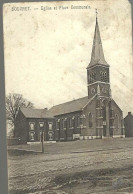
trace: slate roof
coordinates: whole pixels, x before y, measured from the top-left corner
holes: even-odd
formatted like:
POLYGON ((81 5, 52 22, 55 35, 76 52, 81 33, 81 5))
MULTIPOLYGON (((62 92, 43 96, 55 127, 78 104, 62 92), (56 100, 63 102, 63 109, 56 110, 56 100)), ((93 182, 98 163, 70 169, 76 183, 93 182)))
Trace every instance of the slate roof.
POLYGON ((48 112, 49 112, 49 114, 54 116, 57 115, 65 114, 78 111, 81 111, 85 105, 89 102, 88 96, 74 100, 61 104, 53 106, 48 112))
POLYGON ((102 42, 101 40, 99 28, 97 18, 96 19, 96 23, 94 36, 93 43, 91 58, 91 61, 88 67, 88 68, 93 66, 97 64, 101 64, 107 66, 109 66, 105 60, 104 54, 102 46, 102 42))
POLYGON ((54 116, 59 115, 70 113, 78 111, 82 111, 82 110, 95 96, 93 98, 89 99, 88 100, 88 96, 85 97, 73 100, 68 102, 53 106, 53 107, 48 110, 42 109, 23 108, 21 108, 22 113, 24 114, 26 118, 54 118, 54 116))
POLYGON ((51 117, 53 116, 49 115, 48 110, 43 109, 39 109, 27 108, 21 108, 22 113, 23 113, 26 118, 53 118, 51 117))

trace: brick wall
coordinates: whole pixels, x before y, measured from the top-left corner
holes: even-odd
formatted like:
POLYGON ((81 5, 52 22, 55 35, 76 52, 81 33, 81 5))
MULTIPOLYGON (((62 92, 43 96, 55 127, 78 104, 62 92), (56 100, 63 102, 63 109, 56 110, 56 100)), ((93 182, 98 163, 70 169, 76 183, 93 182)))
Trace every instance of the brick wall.
POLYGON ((128 137, 133 137, 133 116, 130 111, 128 114, 124 119, 125 132, 125 136, 128 137))
POLYGON ((24 144, 27 143, 28 139, 27 124, 26 118, 25 117, 21 111, 20 110, 16 118, 14 129, 15 131, 14 130, 15 136, 16 138, 20 138, 20 143, 24 144))
POLYGON ((71 113, 57 116, 55 118, 56 125, 55 130, 55 139, 58 141, 62 140, 63 141, 68 141, 73 139, 73 134, 79 134, 81 133, 81 129, 80 126, 79 121, 81 114, 81 112, 73 112, 75 113, 71 113))

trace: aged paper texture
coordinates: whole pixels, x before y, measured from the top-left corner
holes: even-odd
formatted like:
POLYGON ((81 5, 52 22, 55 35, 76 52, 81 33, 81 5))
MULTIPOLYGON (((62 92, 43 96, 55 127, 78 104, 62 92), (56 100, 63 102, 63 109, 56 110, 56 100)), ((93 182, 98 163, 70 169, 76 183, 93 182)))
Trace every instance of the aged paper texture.
POLYGON ((131 4, 126 0, 95 0, 93 1, 76 1, 13 3, 4 4, 3 9, 5 71, 6 93, 8 160, 9 188, 9 193, 76 193, 103 193, 107 192, 111 193, 120 192, 133 192, 132 162, 133 162, 132 152, 133 144, 133 122, 128 121, 132 119, 133 101, 133 78, 132 55, 132 33, 131 4))

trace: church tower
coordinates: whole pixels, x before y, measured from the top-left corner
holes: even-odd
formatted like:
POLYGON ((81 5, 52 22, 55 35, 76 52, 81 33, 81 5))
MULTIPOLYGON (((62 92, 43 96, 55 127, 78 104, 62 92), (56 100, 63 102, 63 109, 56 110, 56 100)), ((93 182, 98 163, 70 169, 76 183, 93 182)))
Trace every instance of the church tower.
MULTIPOLYGON (((91 59, 91 60, 87 68, 87 74, 88 92, 88 97, 89 99, 93 97, 98 92, 101 97, 109 97, 110 95, 110 87, 109 70, 109 66, 105 60, 103 50, 102 45, 99 28, 98 23, 97 15, 96 16, 96 21, 94 37, 92 50, 91 59)), ((97 11, 96 13, 97 14, 97 11)))

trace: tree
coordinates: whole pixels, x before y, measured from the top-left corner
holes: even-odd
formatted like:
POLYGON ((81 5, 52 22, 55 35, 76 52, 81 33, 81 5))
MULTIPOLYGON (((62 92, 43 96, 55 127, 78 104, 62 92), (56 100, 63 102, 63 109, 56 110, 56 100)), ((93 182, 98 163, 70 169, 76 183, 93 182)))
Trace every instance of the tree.
POLYGON ((7 119, 10 125, 14 127, 15 120, 18 113, 19 109, 23 107, 28 108, 33 108, 33 103, 32 103, 26 99, 22 97, 24 96, 23 95, 14 93, 10 93, 6 98, 6 113, 7 119))

